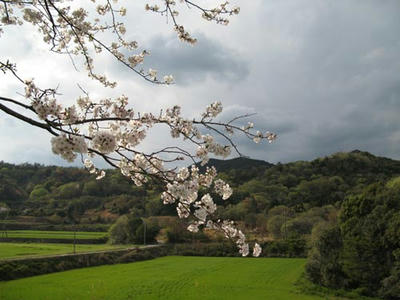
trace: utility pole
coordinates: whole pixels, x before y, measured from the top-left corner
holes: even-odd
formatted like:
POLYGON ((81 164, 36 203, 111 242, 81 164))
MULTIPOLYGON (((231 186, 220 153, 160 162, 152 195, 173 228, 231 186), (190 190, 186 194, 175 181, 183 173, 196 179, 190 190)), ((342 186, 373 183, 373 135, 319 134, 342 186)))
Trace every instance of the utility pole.
POLYGON ((144 222, 144 245, 146 245, 146 232, 147 226, 146 222, 144 222))
MULTIPOLYGON (((146 245, 146 223, 144 218, 142 216, 141 220, 142 219, 144 229, 143 244, 144 245, 146 245)), ((147 190, 144 190, 145 193, 143 198, 144 200, 143 209, 145 212, 145 205, 147 201, 147 190)))
POLYGON ((74 235, 73 250, 74 255, 76 252, 76 226, 74 226, 74 235))
POLYGON ((284 210, 284 240, 288 239, 287 238, 287 234, 286 219, 286 207, 284 210))
POLYGON ((145 246, 146 244, 146 223, 144 219, 145 218, 141 218, 143 223, 144 230, 143 243, 145 246))
POLYGON ((5 216, 3 220, 3 226, 2 237, 3 237, 7 238, 8 236, 7 228, 6 227, 6 223, 9 213, 10 209, 9 208, 5 203, 4 206, 0 206, 0 213, 4 213, 5 216))

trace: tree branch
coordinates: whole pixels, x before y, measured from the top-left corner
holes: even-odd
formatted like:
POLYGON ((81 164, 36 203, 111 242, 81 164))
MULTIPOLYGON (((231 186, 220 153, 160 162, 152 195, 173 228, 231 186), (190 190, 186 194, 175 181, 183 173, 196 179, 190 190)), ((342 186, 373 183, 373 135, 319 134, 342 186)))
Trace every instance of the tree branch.
POLYGON ((43 123, 41 123, 25 116, 15 111, 0 103, 0 110, 4 111, 6 113, 31 125, 44 129, 48 131, 53 135, 58 136, 58 134, 53 131, 51 127, 47 124, 43 123))
POLYGON ((29 110, 34 111, 32 107, 33 106, 26 105, 18 101, 5 97, 0 96, 0 100, 1 100, 5 101, 10 102, 17 105, 29 110))

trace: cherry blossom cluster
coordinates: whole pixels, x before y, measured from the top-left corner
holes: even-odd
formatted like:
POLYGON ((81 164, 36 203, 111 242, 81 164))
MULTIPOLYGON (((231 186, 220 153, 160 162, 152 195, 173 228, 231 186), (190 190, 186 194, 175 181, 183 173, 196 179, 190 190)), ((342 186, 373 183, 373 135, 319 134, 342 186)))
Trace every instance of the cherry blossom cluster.
MULTIPOLYGON (((3 1, 2 0, 3 4, 2 7, 0 4, 0 38, 3 31, 2 26, 7 25, 22 25, 23 23, 21 19, 16 16, 15 15, 14 7, 3 1)), ((13 4, 17 4, 20 8, 22 4, 18 1, 12 1, 16 3, 13 4)))
POLYGON ((223 107, 221 102, 218 101, 213 103, 208 106, 207 107, 205 113, 202 114, 203 118, 213 118, 217 116, 222 112, 223 107))
POLYGON ((84 167, 88 170, 90 174, 97 174, 96 180, 99 180, 103 178, 106 174, 104 170, 100 170, 95 167, 93 162, 89 159, 85 159, 84 162, 84 167))
POLYGON ((9 0, 0 2, 0 38, 4 26, 11 25, 21 25, 25 22, 30 24, 37 28, 45 43, 49 44, 51 51, 75 56, 83 56, 84 64, 90 78, 97 80, 105 86, 113 88, 118 83, 110 80, 103 74, 96 73, 94 69, 95 54, 105 51, 112 55, 118 61, 145 79, 155 83, 170 84, 174 82, 172 76, 167 74, 163 81, 155 77, 153 72, 146 72, 139 67, 150 52, 146 50, 138 51, 138 42, 125 40, 126 27, 123 22, 118 20, 126 17, 127 9, 121 6, 116 8, 117 0, 92 0, 94 7, 95 14, 91 14, 83 8, 73 8, 68 4, 74 0, 59 1, 39 0, 27 1, 9 0), (109 41, 105 41, 98 36, 107 31, 113 38, 109 41))
MULTIPOLYGON (((189 32, 184 28, 184 26, 177 23, 177 18, 179 15, 179 6, 175 0, 160 0, 160 5, 154 4, 155 5, 146 4, 145 7, 146 10, 161 14, 171 18, 174 24, 174 28, 178 35, 178 38, 183 41, 193 45, 197 42, 197 39, 191 36, 189 32)), ((230 16, 239 14, 241 8, 237 7, 229 8, 229 2, 227 1, 220 3, 217 7, 213 8, 204 8, 198 4, 193 1, 185 0, 179 0, 178 2, 186 7, 192 8, 196 9, 200 11, 203 18, 208 21, 213 21, 217 23, 217 24, 228 25, 229 21, 228 17, 230 16)))
POLYGON ((52 149, 53 153, 60 155, 64 159, 70 162, 73 162, 77 156, 77 153, 85 154, 88 150, 88 148, 84 138, 71 135, 67 136, 66 134, 61 134, 56 136, 51 139, 52 149))
POLYGON ((0 206, 0 213, 8 212, 9 210, 9 208, 2 206, 0 206))
MULTIPOLYGON (((246 241, 246 238, 242 231, 237 229, 234 222, 226 220, 222 222, 220 220, 214 221, 213 216, 217 209, 217 206, 210 193, 206 193, 199 200, 198 193, 200 189, 209 189, 213 186, 213 191, 225 201, 232 195, 232 190, 229 185, 220 179, 215 179, 217 175, 217 170, 213 167, 207 167, 205 174, 200 174, 198 168, 193 164, 190 169, 186 168, 181 168, 177 173, 174 181, 167 184, 167 191, 163 192, 162 197, 164 204, 177 203, 176 209, 179 217, 184 218, 192 217, 193 220, 187 228, 190 232, 198 232, 201 227, 222 231, 228 239, 233 240, 239 248, 239 252, 244 256, 248 256, 249 252, 249 245, 246 241)), ((253 256, 259 256, 261 252, 261 247, 256 243, 253 249, 253 256)))
MULTIPOLYGON (((244 256, 248 256, 250 251, 249 249, 249 245, 246 241, 246 237, 242 231, 236 228, 234 221, 224 220, 222 221, 219 219, 216 221, 209 220, 206 225, 206 228, 222 231, 227 239, 233 240, 236 244, 239 249, 239 252, 244 256)), ((253 249, 252 255, 257 258, 261 254, 262 250, 261 246, 257 243, 255 243, 253 249)))
POLYGON ((225 17, 221 17, 221 15, 228 14, 228 15, 239 14, 240 10, 240 8, 239 7, 235 7, 232 9, 228 9, 227 7, 229 3, 227 0, 226 2, 222 3, 217 7, 209 10, 204 10, 202 16, 202 17, 208 21, 214 21, 219 24, 228 25, 229 23, 229 19, 225 17))

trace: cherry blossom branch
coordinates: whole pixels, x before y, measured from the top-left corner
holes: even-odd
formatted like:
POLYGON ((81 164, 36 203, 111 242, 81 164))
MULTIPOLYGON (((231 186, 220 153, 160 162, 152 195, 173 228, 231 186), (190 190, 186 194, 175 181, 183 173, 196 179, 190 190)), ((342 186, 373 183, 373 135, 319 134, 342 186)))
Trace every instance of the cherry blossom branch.
MULTIPOLYGON (((252 115, 238 116, 227 122, 215 120, 223 109, 221 102, 215 102, 207 106, 199 118, 190 119, 182 117, 180 106, 174 106, 156 115, 149 113, 135 113, 129 106, 128 97, 123 95, 114 99, 103 99, 96 102, 80 87, 85 95, 78 98, 75 105, 64 107, 58 100, 57 89, 39 88, 32 79, 25 80, 17 74, 16 65, 8 62, 0 62, 0 70, 4 73, 10 72, 25 88, 25 102, 0 95, 0 109, 7 114, 31 125, 49 131, 53 136, 51 140, 52 152, 71 162, 79 156, 86 169, 100 179, 105 176, 105 171, 97 168, 91 159, 96 156, 101 158, 110 166, 118 169, 138 187, 153 179, 165 185, 165 189, 161 196, 163 204, 175 204, 179 218, 192 220, 187 229, 195 232, 202 228, 209 228, 221 231, 229 239, 235 242, 243 256, 249 255, 249 246, 244 235, 232 221, 220 221, 215 215, 217 207, 210 194, 216 194, 225 201, 233 194, 229 184, 218 178, 215 167, 206 167, 205 172, 201 173, 197 165, 206 165, 210 156, 226 158, 230 155, 232 149, 240 156, 242 156, 232 136, 236 133, 241 134, 257 143, 264 139, 271 143, 276 137, 275 133, 254 131, 252 122, 242 127, 235 122, 252 115), (167 126, 172 138, 177 139, 190 147, 169 146, 147 153, 138 150, 138 146, 144 142, 150 129, 157 125, 167 126), (36 120, 9 107, 14 105, 23 108, 26 113, 35 114, 36 120), (191 167, 168 166, 180 160, 189 161, 191 167), (224 145, 216 141, 222 140, 228 144, 224 145), (197 194, 205 192, 201 199, 197 194)), ((152 83, 161 84, 173 84, 172 75, 165 75, 162 80, 158 79, 156 70, 150 69, 146 72, 138 68, 149 53, 145 50, 137 52, 138 45, 136 41, 127 41, 123 38, 126 31, 125 24, 117 19, 126 15, 126 9, 122 7, 116 9, 112 6, 118 1, 105 0, 95 8, 98 17, 91 19, 84 8, 71 9, 67 4, 70 0, 62 1, 46 0, 22 1, 0 0, 0 35, 5 26, 29 23, 38 29, 46 43, 50 45, 50 51, 62 54, 68 54, 74 66, 73 56, 81 56, 89 76, 107 87, 115 87, 117 83, 109 81, 104 75, 94 73, 94 56, 98 53, 105 51, 142 78, 152 83), (103 39, 100 34, 106 32, 111 33, 111 41, 103 39), (129 50, 129 56, 123 53, 122 49, 129 50), (111 24, 106 22, 106 18, 111 19, 111 24)), ((215 8, 204 8, 195 1, 181 0, 186 6, 200 11, 204 19, 225 25, 229 23, 228 17, 239 13, 239 8, 229 8, 228 2, 222 2, 215 8)), ((178 4, 173 0, 160 0, 165 7, 163 11, 156 5, 151 6, 146 4, 145 9, 170 17, 180 39, 193 45, 197 41, 178 22, 178 4)), ((262 250, 256 242, 253 249, 253 255, 258 256, 262 250)))

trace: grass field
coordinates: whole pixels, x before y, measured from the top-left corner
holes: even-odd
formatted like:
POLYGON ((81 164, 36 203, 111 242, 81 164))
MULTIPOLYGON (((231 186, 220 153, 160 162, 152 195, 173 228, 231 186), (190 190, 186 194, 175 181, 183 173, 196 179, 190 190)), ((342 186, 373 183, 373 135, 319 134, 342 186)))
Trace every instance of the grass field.
POLYGON ((125 264, 87 268, 45 275, 5 282, 0 282, 0 299, 7 299, 112 299, 183 299, 187 300, 196 299, 261 299, 282 300, 343 299, 322 297, 297 293, 294 283, 300 276, 304 268, 305 259, 260 258, 258 259, 244 258, 182 257, 164 257, 148 261, 125 264))
MULTIPOLYGON (((0 243, 0 260, 4 259, 22 257, 26 257, 46 255, 64 254, 73 252, 73 245, 71 244, 40 243, 0 243)), ((84 252, 106 250, 124 248, 123 246, 115 246, 104 244, 94 244, 90 245, 84 244, 76 244, 76 252, 84 252)))
MULTIPOLYGON (((11 230, 7 232, 7 237, 12 238, 23 238, 52 239, 74 239, 74 231, 50 231, 28 230, 11 230)), ((76 232, 76 239, 92 239, 103 238, 107 236, 107 232, 76 232)))

